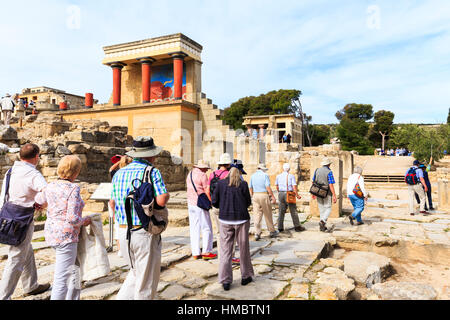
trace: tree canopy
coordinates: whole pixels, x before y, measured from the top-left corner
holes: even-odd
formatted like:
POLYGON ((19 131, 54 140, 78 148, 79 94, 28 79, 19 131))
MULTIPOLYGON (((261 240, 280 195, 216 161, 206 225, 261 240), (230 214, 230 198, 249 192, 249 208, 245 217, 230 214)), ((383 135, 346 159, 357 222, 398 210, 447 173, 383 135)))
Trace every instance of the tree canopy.
POLYGON ((270 115, 281 114, 299 114, 299 107, 291 102, 297 99, 302 95, 301 90, 286 90, 282 89, 277 91, 271 91, 256 97, 255 96, 245 97, 238 100, 225 109, 223 119, 226 123, 235 129, 244 129, 246 128, 242 125, 244 116, 270 115))
POLYGON ((385 140, 388 140, 390 135, 394 128, 393 121, 395 116, 392 112, 384 110, 379 110, 381 111, 376 112, 374 116, 374 120, 375 120, 374 124, 370 129, 369 134, 369 138, 372 142, 374 147, 380 147, 385 150, 385 140))
POLYGON ((337 127, 337 135, 341 142, 343 149, 348 151, 355 150, 362 154, 369 154, 373 153, 373 149, 368 141, 367 136, 369 129, 369 123, 366 122, 373 118, 373 107, 369 104, 359 104, 353 103, 347 105, 341 110, 336 113, 336 116, 340 123, 337 127))

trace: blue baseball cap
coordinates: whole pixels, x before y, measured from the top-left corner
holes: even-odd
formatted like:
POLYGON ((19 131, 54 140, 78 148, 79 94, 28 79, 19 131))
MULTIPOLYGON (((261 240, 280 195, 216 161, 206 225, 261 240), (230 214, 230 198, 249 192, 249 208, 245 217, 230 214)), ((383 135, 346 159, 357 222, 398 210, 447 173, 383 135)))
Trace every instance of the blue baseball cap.
POLYGON ((418 166, 422 164, 417 160, 416 159, 413 163, 413 165, 414 165, 418 166))

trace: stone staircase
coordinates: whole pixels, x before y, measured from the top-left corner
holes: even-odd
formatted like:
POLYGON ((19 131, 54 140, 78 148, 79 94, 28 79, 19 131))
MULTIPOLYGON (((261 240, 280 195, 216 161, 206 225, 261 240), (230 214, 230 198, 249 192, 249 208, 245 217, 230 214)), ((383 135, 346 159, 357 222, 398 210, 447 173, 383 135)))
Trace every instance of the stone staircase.
POLYGON ((200 112, 199 110, 200 117, 199 117, 203 124, 203 128, 204 132, 211 129, 215 129, 220 131, 225 137, 228 133, 229 134, 235 135, 235 131, 228 125, 222 119, 225 110, 219 109, 217 105, 213 104, 212 100, 206 97, 206 94, 202 93, 201 92, 199 102, 200 100, 200 112))

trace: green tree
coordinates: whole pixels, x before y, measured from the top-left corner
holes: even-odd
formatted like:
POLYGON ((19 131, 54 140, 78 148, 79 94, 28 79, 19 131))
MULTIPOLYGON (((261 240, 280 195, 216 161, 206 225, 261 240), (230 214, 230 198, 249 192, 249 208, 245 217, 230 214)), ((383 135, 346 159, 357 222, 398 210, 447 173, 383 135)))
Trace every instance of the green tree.
POLYGON ((309 135, 311 139, 310 146, 319 146, 325 144, 329 144, 330 142, 330 126, 326 125, 325 125, 313 124, 315 125, 310 125, 308 129, 309 131, 309 135))
POLYGON ((373 149, 368 141, 367 136, 369 129, 369 125, 367 121, 373 118, 373 107, 369 104, 357 104, 353 103, 347 105, 341 110, 336 113, 336 117, 340 122, 336 129, 337 135, 341 142, 343 149, 348 151, 355 150, 362 154, 369 154, 373 153, 373 149))
POLYGON ((253 96, 242 98, 232 104, 224 110, 224 115, 222 119, 229 125, 235 129, 244 129, 246 128, 242 125, 244 116, 270 115, 281 114, 299 114, 299 106, 293 103, 293 100, 297 100, 302 94, 300 90, 288 90, 280 89, 282 90, 268 92, 257 97, 253 96))
POLYGON ((379 110, 381 111, 376 112, 374 116, 375 123, 372 129, 375 134, 382 137, 382 142, 381 146, 382 150, 385 150, 385 143, 386 137, 390 136, 391 132, 392 132, 394 127, 393 125, 393 121, 395 116, 392 112, 384 110, 379 110))
POLYGON ((450 109, 449 107, 449 111, 447 119, 447 124, 450 124, 450 109))

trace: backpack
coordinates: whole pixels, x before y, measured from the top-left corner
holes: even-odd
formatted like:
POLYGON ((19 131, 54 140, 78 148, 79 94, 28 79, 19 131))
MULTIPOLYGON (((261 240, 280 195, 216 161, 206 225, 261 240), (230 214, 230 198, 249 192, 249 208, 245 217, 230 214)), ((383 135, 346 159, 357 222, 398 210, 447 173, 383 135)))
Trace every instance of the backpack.
POLYGON ((411 167, 407 173, 405 177, 405 182, 409 185, 415 185, 419 183, 419 181, 417 177, 416 172, 417 168, 413 167, 411 167))
POLYGON ((227 171, 223 171, 219 176, 215 176, 217 175, 213 172, 213 179, 211 180, 210 187, 210 193, 212 197, 212 193, 213 194, 218 182, 221 180, 221 177, 224 172, 226 172, 227 171))
POLYGON ((129 192, 125 202, 125 209, 127 221, 127 235, 129 254, 130 254, 131 233, 143 229, 153 235, 159 235, 166 230, 168 223, 168 213, 167 208, 162 208, 158 206, 155 200, 153 182, 151 176, 154 169, 153 167, 147 166, 142 179, 133 179, 132 184, 133 190, 129 192), (133 229, 131 202, 133 202, 133 206, 138 217, 142 225, 141 228, 133 229), (139 186, 136 186, 136 182, 140 182, 139 186))

